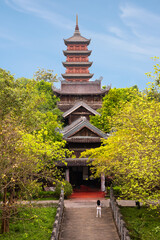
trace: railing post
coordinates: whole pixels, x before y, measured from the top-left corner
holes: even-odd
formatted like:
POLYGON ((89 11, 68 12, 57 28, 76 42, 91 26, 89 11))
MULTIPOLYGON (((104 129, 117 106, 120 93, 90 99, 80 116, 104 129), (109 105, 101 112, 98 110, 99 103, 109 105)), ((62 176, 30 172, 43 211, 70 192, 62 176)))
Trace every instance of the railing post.
POLYGON ((57 212, 55 217, 55 221, 53 225, 53 228, 51 238, 50 240, 58 240, 60 232, 60 229, 62 221, 64 209, 64 191, 65 190, 61 189, 61 192, 58 205, 57 212))

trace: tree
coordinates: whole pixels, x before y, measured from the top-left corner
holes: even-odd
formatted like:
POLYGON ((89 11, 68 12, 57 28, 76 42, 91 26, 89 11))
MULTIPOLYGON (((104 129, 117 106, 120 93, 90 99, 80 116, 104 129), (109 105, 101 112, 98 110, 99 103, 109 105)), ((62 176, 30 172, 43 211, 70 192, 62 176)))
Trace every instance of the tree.
POLYGON ((103 171, 108 176, 113 176, 116 183, 121 184, 123 197, 129 197, 133 199, 137 199, 141 201, 158 200, 160 196, 160 119, 160 103, 156 99, 152 99, 147 95, 139 92, 136 97, 126 104, 113 118, 114 124, 114 130, 108 139, 103 140, 103 144, 100 148, 88 150, 82 154, 82 157, 87 156, 92 159, 94 159, 92 165, 92 169, 96 176, 100 176, 103 171))
MULTIPOLYGON (((159 92, 160 84, 160 64, 158 63, 156 63, 153 67, 153 73, 151 72, 146 73, 147 77, 152 81, 148 83, 149 87, 145 89, 146 94, 147 94, 150 99, 157 99, 155 100, 160 101, 160 90, 159 92)), ((155 58, 151 58, 156 62, 160 59, 157 57, 153 57, 155 58)))
POLYGON ((39 68, 38 71, 35 72, 34 77, 36 80, 37 81, 45 80, 43 81, 48 82, 50 82, 51 83, 59 81, 57 79, 57 74, 53 75, 53 73, 54 71, 49 69, 47 70, 43 68, 39 68))
POLYGON ((36 192, 41 184, 39 180, 44 178, 52 182, 58 181, 62 181, 62 176, 56 166, 56 161, 63 161, 67 155, 71 156, 71 152, 65 148, 65 141, 62 140, 62 136, 55 129, 62 127, 53 109, 50 110, 52 104, 51 100, 53 96, 49 96, 47 91, 39 90, 37 85, 38 84, 35 80, 21 79, 15 80, 11 74, 0 68, 0 121, 1 125, 0 132, 0 186, 3 193, 2 218, 2 233, 9 231, 9 220, 14 209, 14 202, 15 198, 24 198, 31 198, 32 194, 36 192))
POLYGON ((102 115, 91 116, 90 120, 93 125, 105 132, 108 133, 110 132, 114 124, 113 119, 114 115, 115 115, 123 108, 125 104, 133 99, 137 93, 138 89, 137 90, 137 86, 133 86, 135 87, 127 88, 122 88, 118 89, 114 88, 109 91, 109 92, 103 99, 102 108, 98 110, 101 114, 102 115))

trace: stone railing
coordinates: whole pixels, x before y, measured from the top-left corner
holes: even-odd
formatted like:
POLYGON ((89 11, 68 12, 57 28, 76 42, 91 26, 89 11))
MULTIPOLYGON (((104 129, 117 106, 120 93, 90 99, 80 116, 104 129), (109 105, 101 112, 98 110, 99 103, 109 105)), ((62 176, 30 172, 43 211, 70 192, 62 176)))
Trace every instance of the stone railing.
POLYGON ((59 200, 57 211, 55 218, 55 221, 53 225, 53 229, 52 233, 51 238, 50 240, 58 240, 61 226, 63 216, 64 208, 64 192, 65 191, 61 190, 61 194, 59 200))
POLYGON ((114 219, 118 232, 119 235, 121 240, 131 240, 130 236, 129 235, 129 231, 127 230, 125 222, 124 222, 122 214, 121 215, 120 210, 113 193, 113 189, 111 186, 110 191, 110 204, 112 211, 114 219))

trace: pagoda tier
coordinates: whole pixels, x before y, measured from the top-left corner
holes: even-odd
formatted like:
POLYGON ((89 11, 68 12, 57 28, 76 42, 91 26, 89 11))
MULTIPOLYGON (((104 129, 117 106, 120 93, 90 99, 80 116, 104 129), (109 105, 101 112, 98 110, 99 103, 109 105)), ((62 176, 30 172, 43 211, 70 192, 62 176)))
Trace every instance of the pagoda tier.
POLYGON ((89 81, 81 81, 83 82, 77 81, 63 81, 65 80, 61 81, 61 88, 59 89, 54 88, 56 87, 52 87, 54 94, 60 98, 60 102, 57 103, 59 109, 64 112, 68 110, 74 106, 76 102, 82 101, 86 103, 95 110, 102 107, 102 98, 109 92, 110 88, 108 85, 106 89, 102 89, 101 86, 101 80, 89 81))
POLYGON ((73 36, 69 38, 64 40, 64 42, 67 46, 67 50, 63 51, 64 55, 68 58, 66 58, 66 62, 63 62, 63 66, 66 67, 66 71, 64 75, 63 73, 62 76, 66 81, 81 82, 86 81, 84 82, 89 81, 90 77, 91 79, 93 75, 92 73, 91 75, 88 69, 92 64, 92 62, 89 62, 88 56, 92 53, 91 52, 87 47, 90 43, 90 39, 87 39, 81 36, 78 25, 78 18, 77 16, 75 31, 73 36))
POLYGON ((68 81, 80 81, 78 82, 84 81, 88 81, 91 77, 92 79, 93 74, 85 73, 65 73, 67 74, 62 74, 62 77, 66 79, 68 81))
POLYGON ((63 62, 63 66, 65 67, 72 66, 76 66, 74 67, 79 66, 83 66, 81 67, 86 66, 90 67, 91 66, 93 62, 63 62))
POLYGON ((85 55, 90 56, 90 55, 92 51, 93 50, 79 51, 73 51, 69 50, 71 51, 65 50, 63 50, 64 55, 66 56, 71 55, 69 56, 73 55, 74 58, 75 55, 79 55, 77 56, 82 55, 82 57, 85 55))

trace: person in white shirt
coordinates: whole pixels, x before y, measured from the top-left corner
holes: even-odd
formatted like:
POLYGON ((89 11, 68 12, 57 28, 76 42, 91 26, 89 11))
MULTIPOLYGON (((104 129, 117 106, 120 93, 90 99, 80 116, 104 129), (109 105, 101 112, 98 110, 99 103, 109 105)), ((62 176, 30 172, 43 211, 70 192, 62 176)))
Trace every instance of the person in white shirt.
POLYGON ((97 212, 96 217, 100 217, 101 219, 101 204, 100 200, 97 200, 97 207, 96 205, 97 212))

